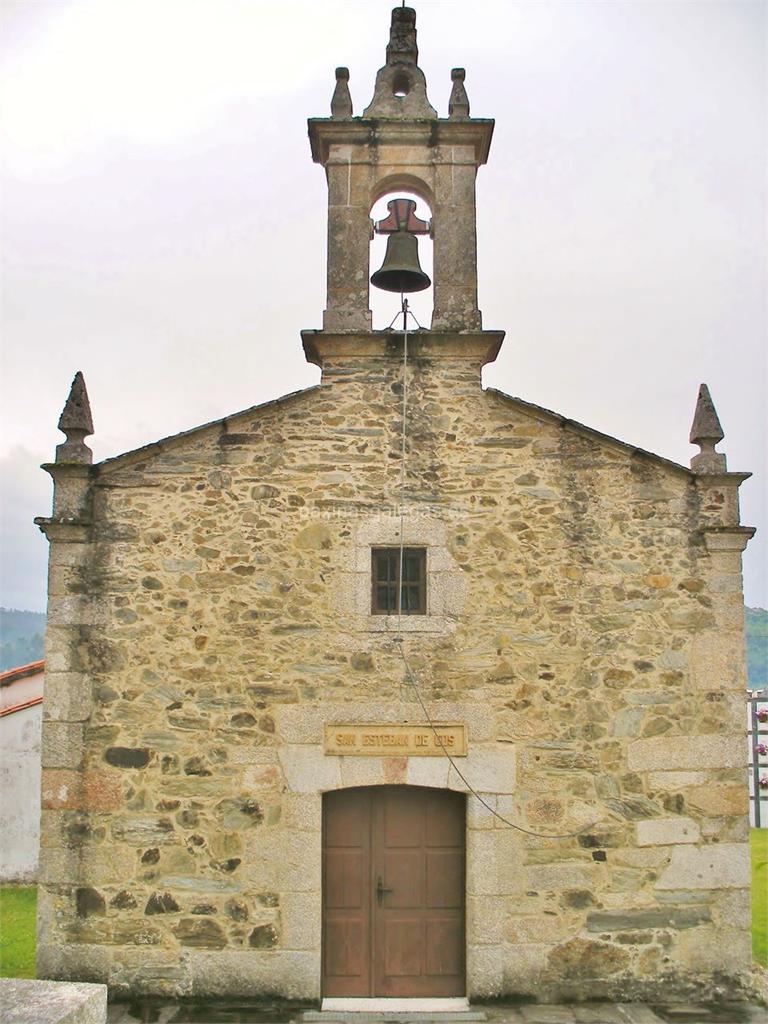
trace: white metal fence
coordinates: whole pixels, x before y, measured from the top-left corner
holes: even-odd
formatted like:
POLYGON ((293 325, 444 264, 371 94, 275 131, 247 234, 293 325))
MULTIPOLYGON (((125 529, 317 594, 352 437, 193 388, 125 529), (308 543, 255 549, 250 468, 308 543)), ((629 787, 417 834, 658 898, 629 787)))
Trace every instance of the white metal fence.
POLYGON ((752 691, 747 699, 748 737, 748 770, 750 805, 749 811, 751 824, 756 827, 768 828, 768 690, 752 691))

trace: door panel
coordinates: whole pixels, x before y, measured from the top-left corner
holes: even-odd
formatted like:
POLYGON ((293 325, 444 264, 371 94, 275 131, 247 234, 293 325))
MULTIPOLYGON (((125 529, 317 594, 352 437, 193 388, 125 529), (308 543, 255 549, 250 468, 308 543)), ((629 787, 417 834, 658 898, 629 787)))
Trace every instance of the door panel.
POLYGON ((389 977, 418 977, 422 972, 423 929, 421 921, 406 917, 388 916, 384 923, 383 971, 389 977))
POLYGON ((463 850, 438 850, 430 849, 425 852, 426 880, 426 906, 431 909, 439 908, 448 909, 461 909, 463 901, 464 865, 463 850))
POLYGON ((426 973, 432 975, 451 976, 463 973, 463 937, 454 926, 453 922, 442 919, 431 919, 426 922, 426 939, 425 943, 426 957, 426 973))
POLYGON ((369 790, 348 790, 327 794, 324 802, 323 847, 323 989, 326 996, 369 996, 371 987, 370 915, 371 911, 370 876, 371 795, 369 790))
POLYGON ((389 909, 418 908, 422 905, 424 886, 424 868, 423 857, 420 850, 386 850, 382 859, 383 868, 382 877, 390 892, 382 898, 381 904, 389 909))
POLYGON ((465 843, 465 797, 447 791, 395 786, 336 791, 324 797, 323 900, 323 995, 328 996, 444 997, 465 994, 464 933, 465 843))

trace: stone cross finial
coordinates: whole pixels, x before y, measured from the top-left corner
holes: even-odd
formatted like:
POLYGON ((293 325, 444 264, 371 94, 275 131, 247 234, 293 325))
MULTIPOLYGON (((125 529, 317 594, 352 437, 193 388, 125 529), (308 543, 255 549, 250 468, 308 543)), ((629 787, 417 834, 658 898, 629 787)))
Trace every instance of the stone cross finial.
POLYGON ((418 56, 415 9, 407 7, 393 8, 389 42, 386 49, 386 63, 377 73, 373 99, 363 113, 364 118, 380 118, 406 120, 413 119, 437 119, 437 113, 427 99, 426 82, 423 72, 418 66, 418 56))
POLYGON ((86 436, 93 434, 93 424, 89 401, 83 374, 78 370, 73 380, 69 395, 58 423, 58 429, 66 435, 66 441, 56 447, 56 462, 92 463, 92 451, 83 443, 86 436))
POLYGON ((386 60, 387 64, 399 63, 418 64, 418 58, 416 26, 416 11, 412 8, 403 6, 392 10, 392 15, 390 33, 390 39, 386 49, 386 60))
POLYGON ((351 96, 348 85, 349 75, 349 69, 345 67, 339 67, 335 69, 336 83, 331 102, 331 113, 333 118, 346 118, 352 116, 353 110, 351 96))
POLYGON ((454 68, 451 72, 451 76, 453 84, 449 100, 449 117, 453 119, 468 118, 470 113, 469 100, 464 86, 465 72, 465 68, 454 68))
POLYGON ((707 385, 702 383, 699 389, 694 417, 689 437, 690 443, 699 445, 701 451, 691 459, 691 468, 697 472, 724 472, 726 468, 726 456, 715 450, 715 445, 725 437, 707 385))

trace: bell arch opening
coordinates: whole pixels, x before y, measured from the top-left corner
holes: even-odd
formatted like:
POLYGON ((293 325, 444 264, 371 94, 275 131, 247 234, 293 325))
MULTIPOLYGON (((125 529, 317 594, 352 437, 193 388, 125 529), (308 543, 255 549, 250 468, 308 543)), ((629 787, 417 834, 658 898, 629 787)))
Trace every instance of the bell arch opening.
MULTIPOLYGON (((410 181, 399 186, 387 187, 384 182, 376 191, 370 214, 371 219, 374 224, 386 221, 390 214, 388 204, 397 199, 406 199, 415 203, 414 217, 430 224, 432 216, 431 204, 425 195, 427 189, 419 183, 410 181)), ((429 329, 434 302, 433 267, 433 245, 430 233, 415 234, 418 265, 430 280, 429 286, 423 290, 407 293, 409 307, 420 326, 429 329)), ((398 291, 387 291, 369 284, 369 306, 372 312, 374 329, 386 329, 394 321, 393 327, 402 327, 400 295, 398 291)), ((373 275, 382 268, 385 262, 392 234, 373 231, 369 256, 370 271, 373 275)), ((414 318, 408 317, 408 329, 416 329, 414 318)))

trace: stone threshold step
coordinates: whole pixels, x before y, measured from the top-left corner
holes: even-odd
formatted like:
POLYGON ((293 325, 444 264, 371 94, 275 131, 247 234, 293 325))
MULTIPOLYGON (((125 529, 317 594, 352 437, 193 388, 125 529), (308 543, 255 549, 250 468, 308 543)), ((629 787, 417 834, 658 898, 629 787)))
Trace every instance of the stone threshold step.
POLYGON ((467 1022, 485 1022, 487 1018, 485 1012, 472 1010, 456 1011, 372 1011, 368 1010, 358 1011, 329 1011, 306 1011, 299 1019, 305 1024, 419 1024, 419 1022, 434 1022, 434 1024, 467 1024, 467 1022))

